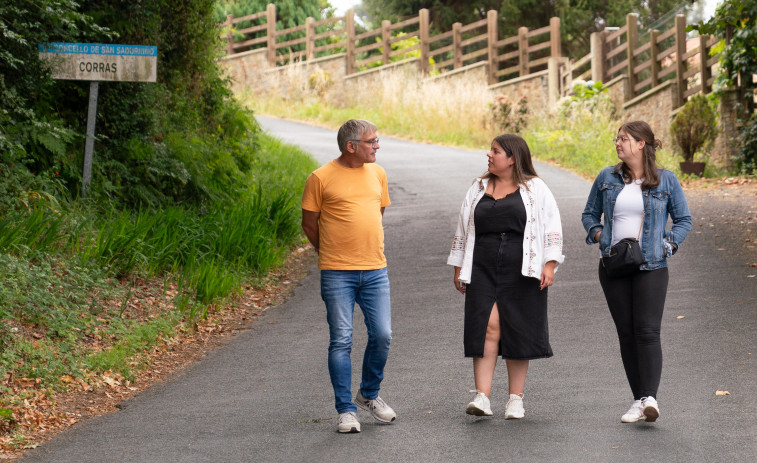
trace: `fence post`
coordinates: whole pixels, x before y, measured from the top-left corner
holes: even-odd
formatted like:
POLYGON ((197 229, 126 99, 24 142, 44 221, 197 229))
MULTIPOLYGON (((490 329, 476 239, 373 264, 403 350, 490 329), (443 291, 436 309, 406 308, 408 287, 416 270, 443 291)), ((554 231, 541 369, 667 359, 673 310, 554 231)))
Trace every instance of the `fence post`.
POLYGON ((355 72, 356 64, 356 52, 354 14, 354 10, 351 9, 346 12, 345 19, 345 27, 347 35, 346 75, 350 75, 355 72))
POLYGON ((626 17, 627 33, 626 31, 627 43, 627 58, 628 62, 627 69, 628 84, 626 87, 625 101, 629 101, 635 97, 636 93, 635 87, 638 81, 638 78, 634 70, 636 60, 634 54, 638 44, 637 16, 630 12, 626 17))
POLYGON ((315 19, 309 16, 306 20, 306 60, 309 61, 315 58, 315 29, 314 22, 315 24, 315 19))
POLYGON ((686 52, 686 33, 685 35, 686 21, 685 16, 680 14, 675 16, 675 38, 676 54, 675 58, 676 62, 676 76, 677 86, 675 106, 674 109, 683 105, 684 103, 684 93, 686 89, 686 81, 684 78, 684 74, 686 70, 686 63, 683 57, 686 52))
POLYGON ((266 9, 267 17, 267 58, 269 65, 274 66, 276 65, 276 6, 273 4, 268 4, 266 9))
POLYGON ((391 38, 391 30, 390 32, 391 20, 382 20, 382 65, 388 65, 390 62, 390 58, 391 46, 389 42, 391 38))
POLYGON ((591 62, 591 68, 592 80, 597 81, 606 82, 605 75, 605 56, 604 47, 606 31, 597 32, 591 33, 590 38, 591 62))
POLYGON ((226 47, 227 51, 227 55, 231 56, 234 52, 233 43, 234 45, 233 30, 232 24, 233 14, 228 14, 226 20, 223 24, 224 27, 228 26, 229 27, 226 38, 227 42, 226 47))
POLYGON ((457 22, 453 24, 453 69, 457 69, 462 67, 463 63, 462 58, 463 54, 462 51, 462 23, 457 22))
POLYGON ((707 45, 708 40, 709 42, 710 36, 708 35, 702 35, 699 37, 700 41, 700 77, 702 89, 702 94, 705 95, 711 91, 711 87, 708 85, 708 81, 711 77, 711 68, 707 64, 708 57, 709 55, 707 45))
POLYGON ((656 87, 659 83, 659 73, 661 68, 660 63, 657 58, 660 52, 660 47, 658 42, 658 38, 660 34, 660 31, 655 29, 650 32, 650 53, 651 65, 650 69, 651 73, 651 86, 652 88, 656 87))
POLYGON ((429 61, 430 48, 429 37, 429 9, 424 8, 419 11, 419 23, 420 55, 420 68, 421 72, 424 76, 429 74, 430 70, 429 61))
POLYGON ((551 57, 561 57, 561 40, 560 29, 561 23, 559 17, 552 17, 550 20, 550 37, 551 57))
POLYGON ((487 51, 488 59, 488 84, 491 85, 497 83, 498 79, 497 75, 498 69, 498 47, 497 49, 498 35, 497 20, 498 14, 496 10, 489 10, 487 13, 487 51))
POLYGON ((548 60, 548 71, 547 75, 548 91, 548 109, 551 113, 556 107, 558 102, 562 96, 563 91, 562 87, 561 68, 564 64, 564 60, 558 57, 550 57, 548 60))
POLYGON ((518 39, 519 61, 519 76, 525 76, 529 74, 529 67, 528 36, 527 38, 528 28, 526 27, 520 27, 518 30, 518 39))

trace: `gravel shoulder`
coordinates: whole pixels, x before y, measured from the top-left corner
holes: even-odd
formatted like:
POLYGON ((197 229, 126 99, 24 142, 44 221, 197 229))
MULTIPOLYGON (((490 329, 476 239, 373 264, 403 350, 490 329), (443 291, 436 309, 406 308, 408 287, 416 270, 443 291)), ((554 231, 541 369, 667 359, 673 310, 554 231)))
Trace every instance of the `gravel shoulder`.
MULTIPOLYGON (((738 254, 743 261, 743 265, 757 267, 757 180, 744 178, 726 178, 715 180, 697 180, 683 183, 684 188, 693 218, 692 234, 704 234, 708 239, 719 240, 726 244, 733 243, 742 250, 738 254)), ((753 273, 757 273, 757 268, 753 268, 753 273)))

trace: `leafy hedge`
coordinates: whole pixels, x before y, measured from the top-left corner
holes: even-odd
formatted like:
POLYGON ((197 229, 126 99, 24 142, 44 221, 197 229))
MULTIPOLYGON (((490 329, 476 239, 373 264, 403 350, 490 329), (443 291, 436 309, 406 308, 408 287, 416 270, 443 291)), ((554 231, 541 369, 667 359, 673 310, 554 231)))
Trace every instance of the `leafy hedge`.
POLYGON ((114 202, 127 207, 162 206, 178 201, 197 204, 207 199, 227 196, 230 188, 248 173, 251 165, 250 153, 240 151, 236 141, 240 136, 255 140, 259 130, 253 119, 233 101, 225 79, 216 61, 221 49, 214 14, 215 0, 128 2, 117 0, 74 1, 70 0, 10 0, 0 5, 0 30, 4 43, 0 55, 0 204, 0 210, 17 207, 27 200, 30 192, 48 194, 60 199, 73 199, 79 197, 89 82, 53 80, 38 56, 37 44, 47 42, 83 42, 158 45, 158 83, 107 82, 100 86, 93 171, 92 196, 95 202, 114 202))

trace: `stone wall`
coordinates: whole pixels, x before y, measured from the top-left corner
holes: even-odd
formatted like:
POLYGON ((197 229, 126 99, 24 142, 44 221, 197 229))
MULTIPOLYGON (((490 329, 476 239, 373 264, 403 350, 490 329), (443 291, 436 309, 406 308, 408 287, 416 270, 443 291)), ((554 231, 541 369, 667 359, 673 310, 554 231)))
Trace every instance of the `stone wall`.
POLYGON ((548 71, 544 70, 530 75, 489 86, 489 90, 492 92, 493 96, 502 95, 511 103, 515 104, 523 98, 527 99, 527 106, 529 114, 543 114, 550 111, 549 104, 550 99, 547 78, 548 71))
POLYGON ((461 79, 477 79, 481 82, 486 82, 488 78, 489 67, 487 62, 481 62, 466 66, 461 68, 449 71, 443 72, 437 75, 428 78, 429 81, 445 81, 461 79))
POLYGON ((266 49, 258 49, 220 58, 220 63, 226 71, 232 82, 232 90, 236 93, 245 89, 252 83, 260 81, 263 70, 268 68, 267 59, 267 53, 266 49))
POLYGON ((628 81, 627 77, 625 75, 621 75, 605 83, 605 86, 608 90, 608 94, 610 99, 615 107, 615 108, 619 109, 623 107, 626 92, 626 88, 628 81))
POLYGON ((402 78, 397 76, 398 74, 407 76, 406 82, 417 82, 417 77, 420 70, 420 58, 411 58, 386 65, 374 68, 352 74, 344 77, 340 86, 336 84, 328 96, 328 101, 337 106, 346 106, 357 105, 360 103, 353 99, 358 95, 363 95, 373 93, 369 90, 377 88, 383 85, 384 81, 389 78, 402 78))
POLYGON ((660 139, 665 147, 672 148, 672 139, 669 128, 672 121, 673 111, 673 106, 676 96, 676 85, 674 81, 668 81, 623 104, 622 107, 623 121, 639 120, 646 121, 652 129, 656 138, 660 139))

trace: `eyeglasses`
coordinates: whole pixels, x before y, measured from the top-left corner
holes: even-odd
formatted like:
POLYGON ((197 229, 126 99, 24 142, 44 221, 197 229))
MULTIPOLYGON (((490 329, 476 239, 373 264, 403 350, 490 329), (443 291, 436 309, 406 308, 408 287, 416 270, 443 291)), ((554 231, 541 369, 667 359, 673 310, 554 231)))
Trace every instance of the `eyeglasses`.
POLYGON ((351 140, 349 141, 358 142, 363 142, 367 143, 371 145, 371 148, 376 148, 376 147, 379 143, 379 138, 373 138, 375 139, 365 140, 351 140))
POLYGON ((613 141, 616 145, 618 142, 623 143, 627 141, 633 139, 630 137, 620 136, 622 137, 617 137, 613 138, 613 141))

